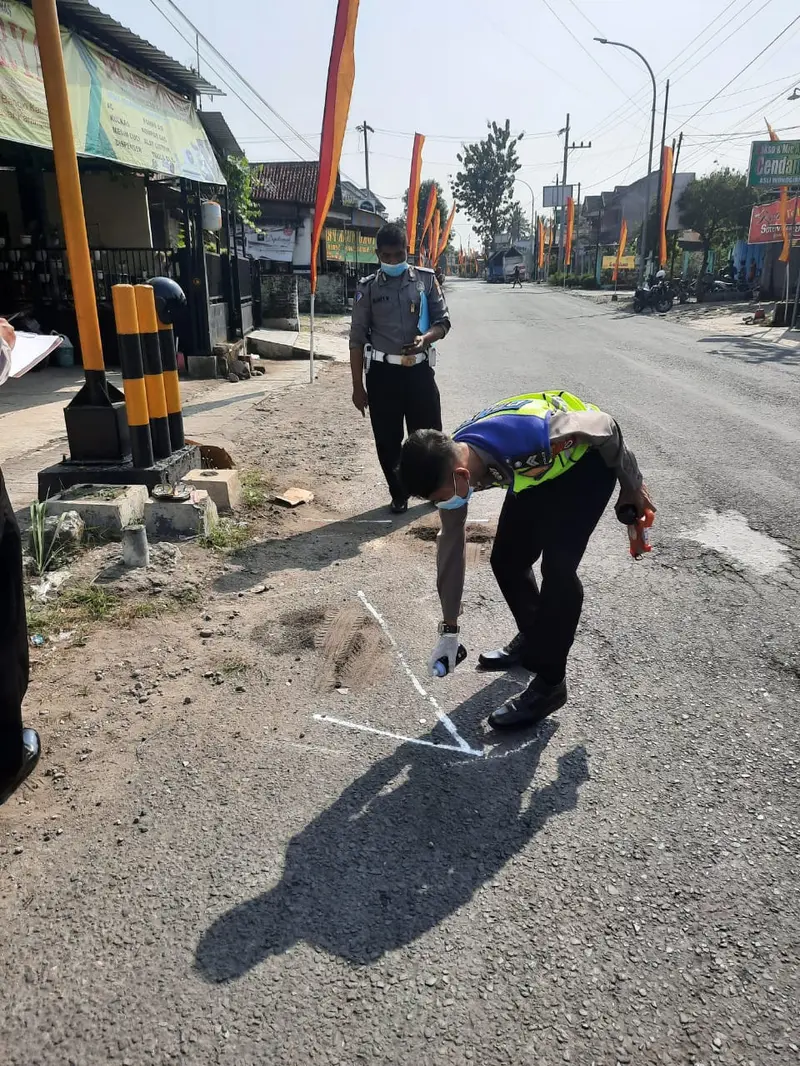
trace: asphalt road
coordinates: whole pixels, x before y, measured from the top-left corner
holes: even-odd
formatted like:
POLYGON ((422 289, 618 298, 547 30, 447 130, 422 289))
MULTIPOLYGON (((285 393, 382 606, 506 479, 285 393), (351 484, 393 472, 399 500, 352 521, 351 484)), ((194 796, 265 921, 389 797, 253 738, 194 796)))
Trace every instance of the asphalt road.
MULTIPOLYGON (((2 857, 8 872, 3 901, 4 1062, 48 1066, 188 1062, 194 1066, 500 1064, 785 1064, 798 1059, 798 687, 800 359, 795 349, 700 332, 655 316, 636 317, 559 293, 454 282, 448 287, 454 329, 442 348, 438 372, 447 425, 508 394, 564 387, 615 415, 639 460, 659 508, 652 556, 633 564, 624 530, 609 515, 603 520, 582 566, 587 606, 570 665, 571 702, 539 732, 496 742, 482 721, 525 677, 484 678, 469 668, 478 650, 504 641, 514 630, 492 580, 485 541, 502 500, 498 492, 476 497, 464 626, 471 657, 453 678, 431 683, 421 675, 438 619, 430 540, 412 533, 425 508, 388 528, 368 433, 357 418, 343 429, 358 472, 331 504, 331 523, 252 550, 249 571, 226 571, 209 591, 209 622, 232 637, 231 603, 252 623, 262 669, 242 690, 161 680, 172 707, 190 690, 196 702, 142 746, 111 800, 67 831, 57 856, 35 841, 2 857), (236 593, 266 575, 271 593, 242 600, 236 593), (333 662, 340 689, 319 682, 333 662)), ((336 483, 344 468, 319 454, 317 429, 329 408, 320 399, 307 446, 323 485, 336 483)))

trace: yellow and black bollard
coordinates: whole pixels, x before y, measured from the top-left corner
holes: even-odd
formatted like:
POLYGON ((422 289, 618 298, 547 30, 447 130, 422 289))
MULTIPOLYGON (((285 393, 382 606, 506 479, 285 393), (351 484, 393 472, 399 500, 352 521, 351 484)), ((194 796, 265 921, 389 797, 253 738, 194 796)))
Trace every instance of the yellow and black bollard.
POLYGON ((164 323, 159 319, 158 327, 161 358, 168 416, 170 438, 173 451, 183 448, 185 442, 180 387, 178 374, 176 345, 173 326, 164 323))
POLYGON ((151 467, 154 461, 142 353, 140 342, 137 310, 134 287, 127 284, 117 284, 112 287, 112 297, 116 326, 130 439, 133 466, 139 468, 151 467))
POLYGON ((153 450, 156 459, 168 458, 172 453, 165 386, 162 368, 157 315, 153 290, 152 286, 141 284, 135 286, 135 297, 143 359, 153 450))

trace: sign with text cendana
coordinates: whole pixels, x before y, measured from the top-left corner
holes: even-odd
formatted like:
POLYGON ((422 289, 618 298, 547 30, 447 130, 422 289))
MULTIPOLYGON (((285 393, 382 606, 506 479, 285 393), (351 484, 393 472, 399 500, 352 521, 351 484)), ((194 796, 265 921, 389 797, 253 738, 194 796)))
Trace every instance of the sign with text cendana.
POLYGON ((748 185, 757 188, 778 188, 782 186, 800 185, 800 140, 774 141, 767 140, 752 142, 748 179, 748 185))

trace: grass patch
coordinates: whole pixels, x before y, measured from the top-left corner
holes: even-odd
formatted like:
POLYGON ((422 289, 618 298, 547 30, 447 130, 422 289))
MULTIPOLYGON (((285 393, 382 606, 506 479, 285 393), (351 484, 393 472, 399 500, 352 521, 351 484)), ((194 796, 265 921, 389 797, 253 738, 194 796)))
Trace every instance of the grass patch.
POLYGON ((207 536, 200 538, 200 544, 204 547, 219 551, 234 551, 247 545, 251 539, 251 532, 248 524, 229 518, 221 518, 207 536))
POLYGON ((76 642, 82 642, 85 628, 98 623, 113 624, 124 628, 137 620, 159 618, 175 612, 187 602, 196 602, 193 598, 187 601, 184 591, 178 598, 165 595, 153 596, 143 599, 128 599, 99 585, 75 585, 65 589, 48 602, 29 600, 27 604, 28 633, 50 638, 63 631, 71 631, 77 633, 76 642))
POLYGON ((257 511, 262 509, 269 499, 269 495, 266 478, 262 472, 253 468, 241 472, 242 500, 244 508, 249 511, 257 511))

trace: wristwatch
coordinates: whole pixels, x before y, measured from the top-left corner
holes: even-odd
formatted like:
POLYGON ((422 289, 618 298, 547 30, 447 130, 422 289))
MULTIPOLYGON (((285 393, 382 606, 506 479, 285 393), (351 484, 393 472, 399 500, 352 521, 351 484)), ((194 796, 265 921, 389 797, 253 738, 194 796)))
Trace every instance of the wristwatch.
POLYGON ((440 636, 447 635, 456 635, 460 633, 460 626, 448 624, 444 622, 440 622, 438 625, 438 632, 440 636))

